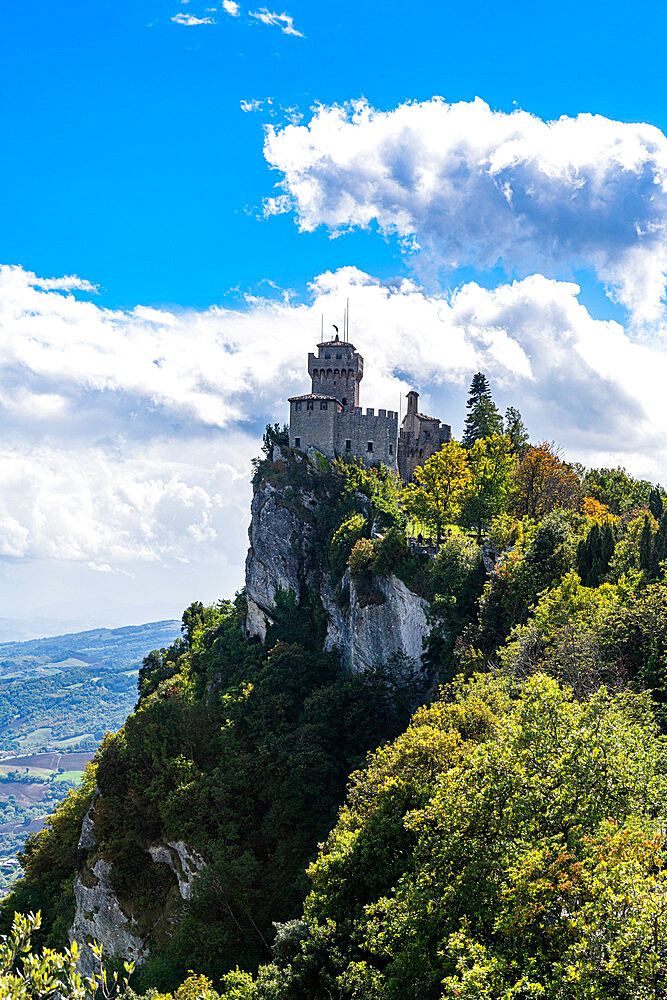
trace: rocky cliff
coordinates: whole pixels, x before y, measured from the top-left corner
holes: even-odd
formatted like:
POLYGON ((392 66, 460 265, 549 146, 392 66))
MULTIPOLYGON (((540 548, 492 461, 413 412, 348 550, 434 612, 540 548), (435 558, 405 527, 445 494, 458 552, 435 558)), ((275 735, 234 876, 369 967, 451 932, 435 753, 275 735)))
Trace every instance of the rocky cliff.
MULTIPOLYGON (((376 577, 375 587, 381 598, 369 604, 361 600, 348 569, 339 580, 333 579, 325 552, 317 544, 317 510, 332 504, 332 496, 322 489, 323 478, 315 455, 308 460, 291 454, 288 464, 279 449, 272 465, 256 482, 253 496, 245 581, 248 610, 246 625, 248 635, 265 638, 267 625, 271 623, 277 591, 292 591, 299 602, 306 587, 319 595, 328 617, 325 648, 339 650, 342 664, 352 672, 362 671, 395 658, 407 659, 418 665, 421 660, 423 639, 429 633, 426 615, 427 602, 413 592, 393 573, 376 577), (280 475, 291 467, 302 464, 297 486, 293 475, 280 475)), ((360 511, 371 518, 371 505, 367 496, 359 492, 355 498, 360 511)))
MULTIPOLYGON (((425 688, 420 665, 429 605, 404 582, 405 540, 398 560, 373 561, 361 574, 347 564, 356 543, 377 556, 396 516, 395 483, 387 473, 332 467, 320 456, 278 452, 258 467, 252 503, 246 574, 246 599, 205 609, 195 602, 184 616, 185 639, 148 657, 140 674, 140 702, 119 733, 107 739, 97 758, 97 788, 90 787, 74 830, 71 871, 62 873, 75 910, 68 937, 83 944, 98 940, 107 956, 135 962, 149 986, 160 980, 166 963, 174 977, 188 970, 192 952, 217 970, 242 959, 251 967, 265 959, 273 921, 288 920, 303 891, 302 872, 342 800, 350 771, 367 752, 398 732, 425 688), (358 527, 338 550, 333 541, 349 521, 358 527), (392 703, 397 686, 401 688, 400 706, 392 703), (390 664, 389 676, 372 668, 390 664)), ((92 971, 93 955, 84 947, 83 972, 92 971)))
POLYGON ((70 942, 76 941, 82 946, 80 967, 83 974, 91 975, 98 965, 88 945, 94 942, 102 943, 105 956, 120 958, 139 967, 149 958, 151 938, 168 930, 174 903, 179 899, 187 900, 191 897, 194 880, 204 866, 204 861, 198 853, 183 842, 156 842, 145 847, 144 867, 163 866, 169 882, 163 906, 135 912, 136 904, 120 897, 115 885, 113 863, 104 856, 97 830, 95 811, 100 797, 97 793, 83 820, 78 846, 83 860, 74 881, 75 915, 69 933, 70 942))

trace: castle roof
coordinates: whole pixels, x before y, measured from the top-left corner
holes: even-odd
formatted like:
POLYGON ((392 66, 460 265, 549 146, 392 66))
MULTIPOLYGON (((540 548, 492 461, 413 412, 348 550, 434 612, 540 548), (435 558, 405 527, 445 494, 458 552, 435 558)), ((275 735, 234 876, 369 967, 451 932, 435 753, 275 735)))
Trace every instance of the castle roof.
POLYGON ((350 349, 354 352, 356 350, 354 346, 351 342, 347 341, 337 340, 332 340, 330 341, 322 342, 317 344, 317 348, 338 348, 345 347, 350 349))
POLYGON ((289 402, 317 400, 324 401, 333 401, 342 406, 341 400, 336 397, 330 395, 310 393, 288 398, 289 402))

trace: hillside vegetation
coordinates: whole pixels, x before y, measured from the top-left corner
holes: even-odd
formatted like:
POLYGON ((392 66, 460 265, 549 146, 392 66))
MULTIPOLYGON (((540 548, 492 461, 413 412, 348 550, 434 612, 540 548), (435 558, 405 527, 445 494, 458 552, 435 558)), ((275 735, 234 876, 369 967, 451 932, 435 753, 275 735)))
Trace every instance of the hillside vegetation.
POLYGON ((125 995, 181 1000, 385 1000, 524 1000, 626 1000, 667 996, 667 881, 665 874, 667 763, 667 516, 664 491, 619 469, 588 470, 567 462, 550 443, 530 445, 516 409, 499 418, 484 382, 475 378, 463 444, 449 443, 428 461, 407 488, 385 469, 367 470, 354 463, 311 461, 289 451, 280 428, 269 428, 255 482, 307 492, 313 549, 301 556, 318 559, 336 587, 346 571, 371 609, 379 599, 378 578, 394 574, 430 603, 423 669, 392 661, 355 676, 343 672, 336 650, 324 649, 327 619, 317 593, 278 592, 265 642, 244 638, 245 596, 207 608, 195 602, 184 614, 181 640, 147 657, 139 676, 139 704, 120 732, 106 739, 79 788, 69 794, 42 834, 29 838, 23 857, 25 874, 3 907, 5 929, 16 911, 43 910, 36 942, 63 948, 74 911, 73 878, 101 858, 110 864, 115 895, 150 945, 150 959, 137 970, 125 995), (151 859, 149 845, 184 842, 206 861, 184 900, 170 868, 151 859), (98 840, 84 850, 78 848, 81 823, 92 802, 98 840), (275 442, 283 449, 275 462, 269 457, 275 442))

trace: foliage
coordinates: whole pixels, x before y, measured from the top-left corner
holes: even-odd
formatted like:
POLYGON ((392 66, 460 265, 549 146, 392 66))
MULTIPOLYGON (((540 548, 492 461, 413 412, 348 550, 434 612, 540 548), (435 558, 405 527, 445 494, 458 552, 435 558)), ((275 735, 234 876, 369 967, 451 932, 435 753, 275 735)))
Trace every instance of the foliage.
POLYGON ((479 545, 464 535, 453 535, 445 541, 433 563, 430 576, 430 585, 433 597, 429 613, 431 627, 427 643, 427 661, 432 668, 437 669, 442 680, 450 680, 454 667, 453 653, 456 642, 467 624, 475 617, 477 604, 486 579, 486 574, 479 545))
POLYGON ((272 425, 267 423, 262 440, 262 450, 267 460, 272 457, 274 445, 281 447, 289 447, 289 426, 286 424, 282 425, 275 423, 272 425))
POLYGON ((493 400, 486 376, 478 371, 473 377, 470 387, 466 407, 468 411, 463 432, 462 443, 465 448, 472 448, 479 439, 501 435, 503 431, 503 424, 501 416, 493 400))
POLYGON ((344 572, 352 550, 358 540, 364 536, 368 529, 366 518, 360 513, 355 513, 341 524, 334 533, 329 549, 329 563, 335 578, 340 579, 344 572))
POLYGON ((409 518, 415 519, 425 525, 437 535, 438 542, 440 542, 444 526, 459 519, 463 500, 471 480, 471 476, 465 450, 455 441, 446 444, 415 470, 414 481, 405 488, 403 495, 403 504, 409 518))
POLYGON ((304 866, 333 821, 350 772, 362 762, 367 751, 399 732, 415 699, 404 676, 400 698, 390 671, 351 677, 342 672, 336 654, 322 652, 321 606, 305 591, 299 603, 291 592, 277 595, 274 623, 267 633, 267 646, 243 639, 242 626, 246 610, 243 598, 206 608, 192 605, 184 617, 185 641, 161 659, 171 664, 168 677, 150 657, 142 679, 144 694, 122 730, 107 739, 82 788, 69 797, 43 833, 29 840, 25 861, 27 872, 4 909, 6 921, 15 906, 43 906, 48 944, 63 945, 72 917, 72 880, 80 860, 76 850, 82 821, 97 780, 100 796, 95 802, 96 847, 112 863, 111 885, 126 911, 138 915, 140 929, 149 936, 154 957, 140 972, 139 985, 171 989, 194 967, 201 974, 218 978, 238 963, 250 970, 267 957, 271 921, 289 919, 304 894, 304 866), (167 867, 151 864, 144 847, 157 840, 184 841, 207 860, 190 902, 182 901, 167 867))
POLYGON ((604 468, 587 470, 583 478, 582 485, 585 494, 593 497, 608 507, 613 514, 619 515, 631 510, 647 506, 653 485, 645 480, 637 479, 631 476, 621 466, 614 469, 604 468))
POLYGON ((468 467, 470 474, 462 504, 462 522, 467 526, 476 527, 480 538, 483 529, 493 518, 505 510, 508 497, 512 488, 515 460, 509 438, 502 435, 495 435, 478 439, 468 453, 468 467))
POLYGON ((593 523, 586 537, 579 542, 577 549, 577 570, 583 584, 588 587, 596 587, 602 583, 609 571, 610 563, 614 554, 616 543, 616 532, 612 521, 607 519, 601 525, 597 522, 593 523))
POLYGON ((41 832, 29 835, 19 856, 25 873, 14 885, 10 894, 3 902, 0 914, 0 927, 5 934, 9 929, 14 911, 45 913, 46 925, 38 935, 38 939, 51 948, 61 947, 67 940, 67 933, 74 915, 74 901, 73 884, 78 858, 77 850, 82 821, 94 794, 98 754, 94 762, 87 767, 81 784, 75 789, 69 791, 54 813, 50 816, 41 832))
POLYGON ((513 452, 522 457, 529 444, 529 435, 527 429, 524 424, 520 412, 515 407, 511 406, 506 409, 503 425, 503 432, 510 440, 513 452))
POLYGON ((365 573, 371 572, 374 556, 374 549, 373 544, 369 539, 363 538, 357 541, 354 546, 350 555, 349 562, 350 572, 353 578, 365 573))
POLYGON ((519 517, 526 516, 538 519, 556 508, 578 508, 581 502, 581 485, 578 475, 564 462, 560 459, 554 445, 548 442, 543 442, 539 445, 529 447, 523 455, 516 470, 512 502, 512 509, 519 517))
POLYGON ((667 970, 667 880, 664 865, 665 756, 645 699, 599 692, 586 702, 578 702, 553 680, 537 674, 514 692, 505 682, 478 678, 445 694, 447 699, 419 712, 406 733, 372 756, 366 768, 354 776, 347 802, 310 872, 312 889, 303 909, 308 934, 257 978, 258 997, 300 1000, 330 996, 402 1000, 406 997, 508 1000, 512 997, 615 998, 653 997, 667 970))
POLYGON ((125 977, 120 977, 118 971, 109 976, 103 964, 102 950, 95 942, 91 945, 99 970, 89 977, 82 976, 78 970, 80 950, 76 941, 61 954, 47 947, 38 954, 33 948, 32 940, 33 932, 41 926, 41 913, 25 915, 15 912, 10 930, 0 945, 0 994, 4 1000, 90 1000, 99 995, 103 1000, 111 1000, 119 995, 119 990, 127 986, 127 981, 134 968, 131 964, 125 964, 125 977))

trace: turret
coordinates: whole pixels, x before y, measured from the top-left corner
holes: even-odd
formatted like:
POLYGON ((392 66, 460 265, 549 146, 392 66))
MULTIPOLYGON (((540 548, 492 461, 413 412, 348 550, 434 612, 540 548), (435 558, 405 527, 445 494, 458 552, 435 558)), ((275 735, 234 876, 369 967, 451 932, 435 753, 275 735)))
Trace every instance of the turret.
POLYGON ((319 343, 317 356, 311 352, 308 356, 308 372, 312 381, 312 393, 330 396, 338 398, 346 410, 359 406, 359 384, 363 376, 364 359, 355 349, 354 345, 346 341, 341 341, 337 333, 334 340, 319 343))

